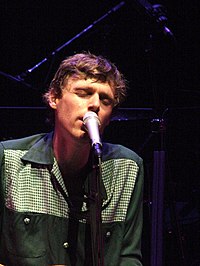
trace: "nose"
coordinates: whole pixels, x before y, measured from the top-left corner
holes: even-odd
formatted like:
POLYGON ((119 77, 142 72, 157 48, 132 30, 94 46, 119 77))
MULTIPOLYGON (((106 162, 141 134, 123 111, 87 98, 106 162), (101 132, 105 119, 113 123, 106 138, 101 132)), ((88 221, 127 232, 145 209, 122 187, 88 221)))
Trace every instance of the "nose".
POLYGON ((95 95, 94 93, 90 99, 88 107, 89 112, 90 111, 95 111, 93 112, 98 113, 100 108, 100 99, 98 94, 96 93, 95 95))

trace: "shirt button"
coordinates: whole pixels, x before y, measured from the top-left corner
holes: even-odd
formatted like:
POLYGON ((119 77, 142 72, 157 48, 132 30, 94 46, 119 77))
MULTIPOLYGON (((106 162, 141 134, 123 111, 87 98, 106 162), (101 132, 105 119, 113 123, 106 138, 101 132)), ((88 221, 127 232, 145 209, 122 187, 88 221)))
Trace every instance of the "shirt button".
POLYGON ((69 246, 68 242, 64 242, 63 245, 63 246, 66 250, 69 246))
POLYGON ((106 233, 106 238, 109 238, 111 236, 111 232, 109 231, 107 232, 106 233))
POLYGON ((26 217, 25 219, 24 217, 24 222, 27 226, 30 222, 30 218, 26 217))

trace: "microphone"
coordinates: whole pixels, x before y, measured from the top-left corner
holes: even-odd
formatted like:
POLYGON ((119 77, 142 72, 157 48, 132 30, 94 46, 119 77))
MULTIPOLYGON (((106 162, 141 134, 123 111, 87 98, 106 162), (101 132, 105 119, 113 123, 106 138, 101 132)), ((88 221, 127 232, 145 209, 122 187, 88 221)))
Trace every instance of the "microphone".
POLYGON ((94 147, 95 154, 99 157, 101 157, 102 149, 102 143, 100 137, 99 130, 100 122, 99 118, 95 112, 89 111, 84 115, 83 120, 84 125, 89 135, 91 142, 93 149, 94 147))

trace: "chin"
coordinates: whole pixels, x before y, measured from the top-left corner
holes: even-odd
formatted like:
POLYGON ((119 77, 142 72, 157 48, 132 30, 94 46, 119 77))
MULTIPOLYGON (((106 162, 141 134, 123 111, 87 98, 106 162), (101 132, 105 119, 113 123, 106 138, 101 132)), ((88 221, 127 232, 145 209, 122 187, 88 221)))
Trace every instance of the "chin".
POLYGON ((82 131, 79 137, 79 139, 85 143, 89 143, 90 141, 89 137, 87 133, 88 132, 82 131))

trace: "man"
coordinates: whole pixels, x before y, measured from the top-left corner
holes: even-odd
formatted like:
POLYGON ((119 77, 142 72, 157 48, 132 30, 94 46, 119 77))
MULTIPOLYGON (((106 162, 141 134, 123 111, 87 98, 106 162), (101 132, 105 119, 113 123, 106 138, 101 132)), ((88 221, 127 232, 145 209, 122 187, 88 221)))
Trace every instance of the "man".
MULTIPOLYGON (((92 256, 95 251, 92 252, 92 239, 91 228, 92 220, 87 217, 91 215, 90 190, 90 182, 94 169, 93 164, 94 158, 89 135, 83 121, 85 114, 91 111, 98 116, 100 123, 99 131, 102 136, 105 127, 109 124, 113 109, 117 107, 125 98, 126 94, 125 80, 114 64, 101 56, 96 56, 89 53, 81 53, 69 57, 62 62, 51 83, 48 92, 43 96, 53 112, 54 131, 47 134, 41 134, 17 140, 6 141, 1 143, 1 222, 0 263, 7 265, 39 266, 48 265, 86 266, 93 265, 92 256)), ((100 185, 102 200, 101 212, 104 266, 134 266, 141 265, 141 253, 140 249, 142 224, 142 200, 143 172, 142 159, 132 151, 122 146, 103 143, 102 148, 102 178, 100 185)))

